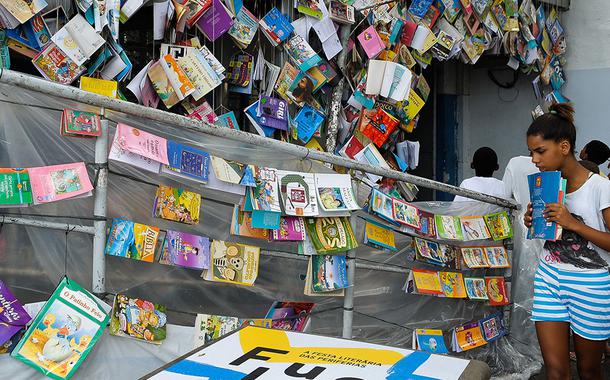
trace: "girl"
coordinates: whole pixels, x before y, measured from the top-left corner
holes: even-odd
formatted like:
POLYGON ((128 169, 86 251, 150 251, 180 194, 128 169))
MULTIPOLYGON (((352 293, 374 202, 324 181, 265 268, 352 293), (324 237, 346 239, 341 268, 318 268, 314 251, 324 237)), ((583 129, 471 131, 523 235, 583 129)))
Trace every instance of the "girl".
MULTIPOLYGON (((562 238, 555 242, 547 241, 540 255, 540 262, 534 279, 534 297, 532 315, 547 372, 548 379, 570 379, 569 337, 572 332, 580 379, 602 379, 601 364, 606 339, 610 338, 610 275, 608 271, 610 244, 610 181, 589 171, 579 164, 574 154, 576 132, 573 122, 573 107, 566 103, 550 106, 550 112, 536 119, 527 130, 527 143, 534 164, 542 171, 558 170, 567 181, 565 204, 554 203, 546 205, 544 216, 547 221, 555 222, 564 228, 562 238)), ((529 228, 532 223, 532 209, 530 204, 524 218, 524 224, 529 228)))

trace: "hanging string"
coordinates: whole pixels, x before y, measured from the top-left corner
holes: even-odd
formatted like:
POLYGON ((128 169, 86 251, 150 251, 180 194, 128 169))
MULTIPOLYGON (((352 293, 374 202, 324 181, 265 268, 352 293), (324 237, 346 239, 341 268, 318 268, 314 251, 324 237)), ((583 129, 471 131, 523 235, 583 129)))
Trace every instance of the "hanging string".
POLYGON ((64 265, 64 270, 63 277, 65 278, 69 278, 68 275, 68 266, 69 246, 69 242, 68 237, 69 233, 74 231, 76 229, 76 225, 71 228, 71 230, 69 224, 68 227, 65 232, 65 244, 64 265))

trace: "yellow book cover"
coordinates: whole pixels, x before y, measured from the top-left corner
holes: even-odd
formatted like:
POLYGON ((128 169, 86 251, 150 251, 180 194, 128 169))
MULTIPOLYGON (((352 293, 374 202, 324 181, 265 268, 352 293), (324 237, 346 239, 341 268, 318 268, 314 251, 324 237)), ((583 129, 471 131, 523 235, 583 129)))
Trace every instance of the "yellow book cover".
POLYGON ((482 335, 481 329, 478 323, 475 322, 470 324, 456 328, 455 333, 456 339, 459 346, 463 351, 469 350, 478 347, 488 344, 485 340, 482 335))
POLYGON ((116 81, 100 79, 82 76, 80 80, 80 89, 90 92, 109 97, 113 98, 117 98, 118 90, 118 84, 116 81))
POLYGON ((467 295, 462 274, 457 272, 440 272, 439 275, 440 281, 444 295, 449 298, 467 298, 467 295))
POLYGON ((203 275, 206 280, 218 282, 224 282, 248 286, 253 285, 257 277, 259 264, 260 248, 252 246, 222 241, 213 241, 211 245, 211 259, 210 269, 206 270, 203 275))
POLYGON ((417 269, 413 269, 412 274, 417 288, 417 292, 422 294, 426 294, 439 295, 443 294, 443 290, 442 290, 438 272, 427 270, 417 269))
POLYGON ((133 256, 131 257, 143 261, 150 262, 154 262, 155 249, 159 233, 159 228, 137 223, 134 223, 133 227, 134 235, 134 243, 138 257, 133 256))
POLYGON ((413 119, 420 111, 423 107, 425 103, 418 94, 414 90, 409 92, 408 104, 405 108, 406 115, 409 120, 413 119))
POLYGON ((376 224, 370 222, 366 222, 365 227, 366 240, 376 245, 378 245, 391 250, 396 250, 394 232, 390 229, 384 228, 376 224))
POLYGON ((189 224, 198 224, 200 217, 201 195, 196 193, 181 189, 164 186, 159 186, 157 190, 154 206, 154 216, 164 219, 189 224))

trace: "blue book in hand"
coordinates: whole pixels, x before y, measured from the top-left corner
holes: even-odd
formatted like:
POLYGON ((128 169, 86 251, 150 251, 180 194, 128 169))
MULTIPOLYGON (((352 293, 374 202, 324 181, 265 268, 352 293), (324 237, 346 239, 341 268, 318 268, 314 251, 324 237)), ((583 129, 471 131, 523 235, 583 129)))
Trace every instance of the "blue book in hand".
POLYGON ((162 170, 169 174, 175 175, 203 183, 207 183, 208 179, 210 160, 209 154, 201 150, 169 140, 167 144, 169 165, 164 167, 162 170))
POLYGON ((551 171, 549 172, 542 172, 529 175, 528 180, 530 195, 530 201, 533 208, 532 219, 532 225, 528 232, 527 239, 557 240, 562 228, 554 222, 547 221, 543 214, 547 204, 554 203, 561 203, 565 189, 565 180, 562 179, 560 171, 551 171))

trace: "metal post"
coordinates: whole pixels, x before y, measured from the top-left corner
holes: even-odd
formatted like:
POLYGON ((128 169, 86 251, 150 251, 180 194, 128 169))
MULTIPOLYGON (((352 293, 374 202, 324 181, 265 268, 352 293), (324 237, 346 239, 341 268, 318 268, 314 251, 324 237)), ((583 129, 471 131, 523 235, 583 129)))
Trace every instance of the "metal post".
POLYGON ((107 166, 108 154, 108 120, 104 118, 105 109, 101 108, 101 122, 102 134, 96 139, 95 148, 95 161, 97 173, 96 176, 97 180, 94 197, 94 216, 101 219, 94 222, 95 232, 93 242, 93 254, 92 263, 93 267, 92 278, 92 289, 94 293, 100 294, 105 292, 105 257, 104 253, 106 241, 107 190, 107 186, 108 170, 107 166))
POLYGON ((355 275, 356 263, 354 250, 349 250, 346 255, 347 269, 347 274, 348 286, 345 291, 343 310, 343 328, 342 337, 348 339, 352 339, 353 314, 354 298, 355 275))
POLYGON ((94 236, 94 227, 80 224, 75 224, 54 222, 50 222, 37 219, 33 219, 22 217, 3 215, 0 214, 0 224, 12 224, 21 225, 25 226, 58 230, 62 231, 66 231, 89 234, 94 236))

